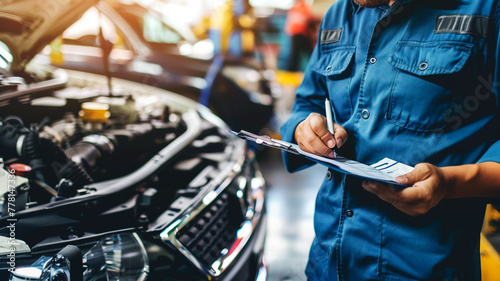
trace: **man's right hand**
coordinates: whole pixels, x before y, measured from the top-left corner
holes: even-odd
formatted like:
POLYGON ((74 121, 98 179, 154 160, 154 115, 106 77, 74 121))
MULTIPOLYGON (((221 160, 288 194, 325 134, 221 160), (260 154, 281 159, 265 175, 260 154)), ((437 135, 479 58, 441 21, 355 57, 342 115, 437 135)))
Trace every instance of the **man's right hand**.
POLYGON ((335 135, 334 136, 328 131, 326 122, 327 122, 326 118, 320 114, 316 113, 311 113, 307 118, 298 125, 295 131, 294 136, 297 143, 302 150, 311 153, 331 157, 335 157, 332 149, 336 147, 340 148, 344 144, 348 137, 346 130, 338 124, 334 123, 333 126, 335 135))

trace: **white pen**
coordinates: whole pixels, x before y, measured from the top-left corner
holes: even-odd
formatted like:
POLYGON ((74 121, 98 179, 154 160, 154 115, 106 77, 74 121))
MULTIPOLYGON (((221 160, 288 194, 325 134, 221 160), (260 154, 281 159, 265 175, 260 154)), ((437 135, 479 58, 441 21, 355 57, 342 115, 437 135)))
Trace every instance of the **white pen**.
MULTIPOLYGON (((329 132, 334 136, 333 120, 331 104, 328 98, 326 98, 325 101, 325 108, 327 123, 327 127, 329 132)), ((335 159, 337 156, 335 149, 332 149, 334 156, 335 159)))
POLYGON ((327 123, 327 127, 329 132, 333 135, 334 135, 333 120, 332 111, 330 102, 328 98, 326 98, 325 101, 325 107, 327 123))

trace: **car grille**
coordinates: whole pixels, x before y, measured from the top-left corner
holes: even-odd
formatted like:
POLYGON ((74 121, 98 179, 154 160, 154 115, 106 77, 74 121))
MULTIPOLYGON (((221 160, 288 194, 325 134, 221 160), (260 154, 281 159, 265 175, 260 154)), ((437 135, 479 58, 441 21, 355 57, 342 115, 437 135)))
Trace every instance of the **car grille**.
POLYGON ((184 227, 182 229, 177 237, 180 242, 200 261, 208 268, 219 258, 224 251, 228 251, 236 238, 236 232, 243 221, 243 217, 241 214, 241 208, 238 208, 239 203, 234 196, 224 192, 184 227))

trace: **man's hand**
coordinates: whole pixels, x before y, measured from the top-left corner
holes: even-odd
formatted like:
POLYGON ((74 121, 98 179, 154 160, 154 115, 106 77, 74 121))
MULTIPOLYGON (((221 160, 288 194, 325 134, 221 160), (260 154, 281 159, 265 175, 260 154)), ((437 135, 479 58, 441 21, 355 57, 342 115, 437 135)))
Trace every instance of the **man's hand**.
POLYGON ((383 200, 391 204, 398 209, 407 214, 413 216, 418 216, 426 213, 440 202, 443 198, 448 197, 449 190, 451 186, 442 169, 427 163, 422 163, 415 166, 414 170, 411 172, 396 178, 397 182, 411 186, 404 188, 394 187, 375 181, 364 181, 363 186, 366 190, 375 194, 383 200))
POLYGON ((340 148, 344 144, 348 137, 346 130, 341 126, 335 123, 333 124, 335 136, 334 136, 328 131, 325 117, 317 113, 311 113, 307 118, 298 125, 295 131, 294 137, 300 148, 304 151, 320 155, 332 157, 334 156, 332 149, 336 147, 340 148))

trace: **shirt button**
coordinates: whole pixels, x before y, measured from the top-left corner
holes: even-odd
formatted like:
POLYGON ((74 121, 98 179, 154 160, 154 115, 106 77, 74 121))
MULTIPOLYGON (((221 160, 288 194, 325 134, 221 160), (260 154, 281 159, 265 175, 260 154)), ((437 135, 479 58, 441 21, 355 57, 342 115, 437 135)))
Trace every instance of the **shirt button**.
POLYGON ((326 69, 326 71, 330 71, 333 67, 331 66, 327 66, 326 69))
POLYGON ((366 120, 367 119, 369 118, 370 114, 369 110, 365 109, 363 110, 362 110, 361 114, 362 118, 366 120))
POLYGON ((429 65, 428 64, 427 62, 421 62, 418 67, 420 71, 421 70, 422 71, 427 69, 429 65))
POLYGON ((373 58, 370 58, 369 62, 372 64, 375 64, 377 62, 377 58, 375 57, 371 57, 373 58))
POLYGON ((332 172, 329 170, 328 169, 326 176, 327 176, 327 180, 331 180, 333 176, 332 177, 332 172))
POLYGON ((349 208, 346 212, 346 216, 348 217, 352 217, 353 215, 353 211, 350 209, 349 208))

